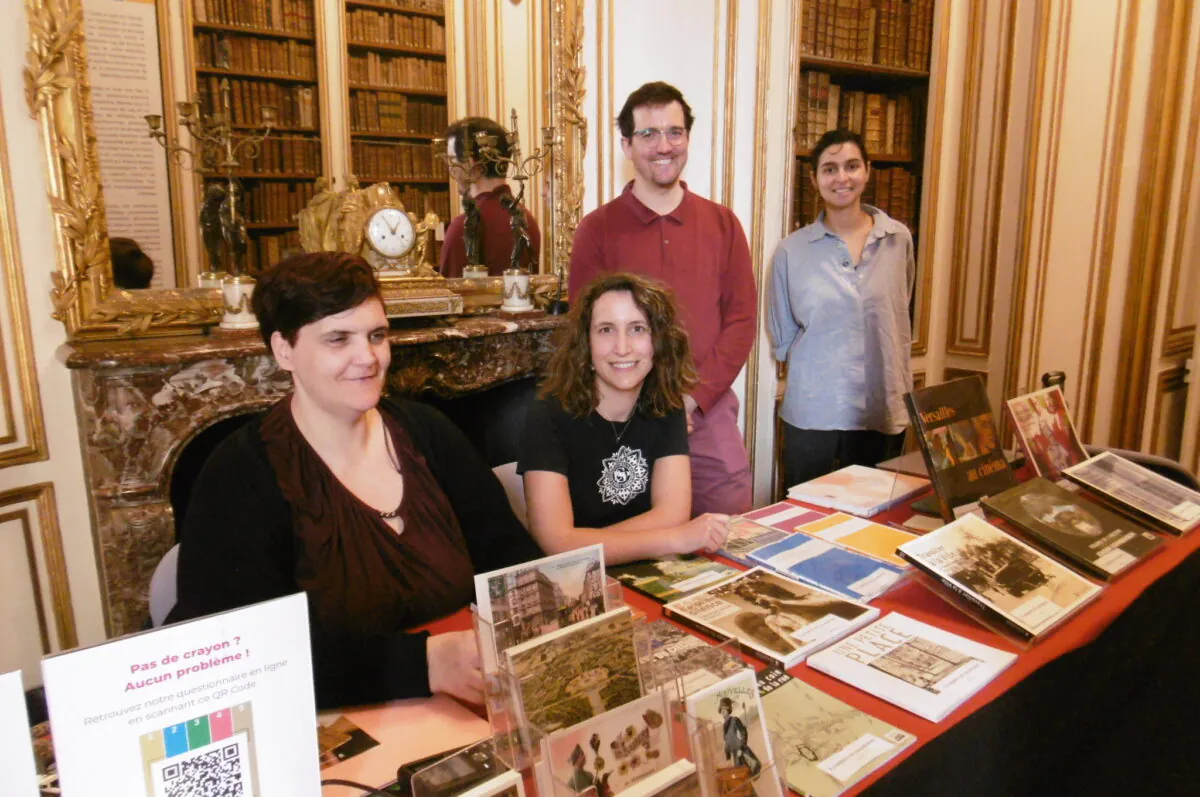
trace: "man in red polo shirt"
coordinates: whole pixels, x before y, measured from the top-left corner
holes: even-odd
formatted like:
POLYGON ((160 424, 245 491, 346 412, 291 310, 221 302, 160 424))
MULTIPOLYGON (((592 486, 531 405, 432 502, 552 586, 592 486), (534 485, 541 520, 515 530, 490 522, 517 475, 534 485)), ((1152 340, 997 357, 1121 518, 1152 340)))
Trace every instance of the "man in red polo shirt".
MULTIPOLYGON (((502 200, 513 197, 506 179, 508 165, 491 162, 480 156, 475 134, 481 132, 493 138, 498 155, 505 158, 511 156, 505 129, 493 120, 482 117, 466 117, 450 125, 446 130, 447 154, 452 174, 462 190, 474 199, 479 209, 480 264, 487 266, 489 276, 501 276, 510 265, 513 243, 510 214, 502 200)), ((440 271, 444 277, 461 277, 466 263, 465 232, 466 213, 454 218, 446 230, 440 257, 440 271)), ((530 241, 527 257, 521 265, 531 271, 536 269, 540 250, 540 230, 534 216, 523 208, 530 241)))
POLYGON ((678 89, 661 81, 642 85, 628 97, 618 117, 623 149, 636 174, 620 196, 587 215, 579 224, 573 243, 569 284, 572 297, 601 272, 634 271, 670 284, 680 306, 701 380, 687 400, 694 515, 706 512, 740 513, 751 509, 752 487, 747 453, 737 425, 738 401, 730 387, 748 358, 757 328, 757 298, 748 244, 742 228, 732 210, 690 192, 680 176, 687 161, 689 134, 695 117, 678 89))

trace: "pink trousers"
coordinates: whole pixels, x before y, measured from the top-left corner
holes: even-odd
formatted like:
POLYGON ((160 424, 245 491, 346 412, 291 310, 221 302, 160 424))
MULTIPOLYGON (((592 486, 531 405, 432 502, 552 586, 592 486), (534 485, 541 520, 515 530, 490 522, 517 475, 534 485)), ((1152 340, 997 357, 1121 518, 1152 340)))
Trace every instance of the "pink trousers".
POLYGON ((699 410, 692 415, 694 428, 689 438, 692 490, 692 516, 709 512, 739 514, 752 509, 752 483, 750 466, 742 434, 737 425, 739 402, 731 388, 723 394, 707 413, 699 410))

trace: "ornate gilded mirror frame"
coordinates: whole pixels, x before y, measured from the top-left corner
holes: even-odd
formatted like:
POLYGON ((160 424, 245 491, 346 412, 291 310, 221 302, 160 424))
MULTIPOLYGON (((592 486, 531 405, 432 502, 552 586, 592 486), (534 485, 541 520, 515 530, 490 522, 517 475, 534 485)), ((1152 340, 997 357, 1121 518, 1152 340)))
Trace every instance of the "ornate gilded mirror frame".
MULTIPOLYGON (((57 222, 56 239, 57 262, 52 293, 54 317, 65 324, 69 339, 77 340, 201 333, 219 322, 223 306, 218 289, 124 290, 114 287, 88 73, 82 0, 26 0, 30 31, 25 77, 26 99, 31 115, 38 120, 46 159, 50 203, 57 222)), ((551 174, 551 261, 566 278, 573 233, 583 213, 583 155, 587 134, 583 108, 584 74, 582 64, 583 0, 541 0, 549 5, 550 35, 543 38, 551 83, 546 93, 547 117, 563 143, 551 174)))

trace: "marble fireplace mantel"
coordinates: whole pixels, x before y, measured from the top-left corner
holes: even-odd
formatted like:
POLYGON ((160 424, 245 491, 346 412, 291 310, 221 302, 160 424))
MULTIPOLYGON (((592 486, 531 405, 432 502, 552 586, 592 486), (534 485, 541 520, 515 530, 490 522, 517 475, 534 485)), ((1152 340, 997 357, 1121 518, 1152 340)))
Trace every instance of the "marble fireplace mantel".
MULTIPOLYGON (((153 338, 116 342, 67 344, 60 353, 72 374, 108 634, 114 636, 141 629, 146 619, 149 581, 158 562, 175 541, 175 523, 169 495, 170 477, 181 451, 203 430, 223 419, 264 408, 291 391, 290 376, 277 367, 258 336, 153 338)), ((525 318, 474 316, 441 321, 417 328, 391 330, 392 359, 388 381, 393 391, 409 394, 431 393, 445 399, 467 395, 536 373, 550 356, 552 331, 562 323, 559 317, 540 316, 525 318)))

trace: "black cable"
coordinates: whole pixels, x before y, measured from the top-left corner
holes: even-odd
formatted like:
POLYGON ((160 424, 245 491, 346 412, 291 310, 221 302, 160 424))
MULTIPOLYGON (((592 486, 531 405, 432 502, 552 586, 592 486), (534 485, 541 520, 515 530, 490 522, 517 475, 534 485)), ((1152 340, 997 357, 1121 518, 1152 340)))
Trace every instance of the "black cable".
POLYGON ((320 782, 320 786, 334 785, 345 786, 362 790, 364 794, 375 796, 382 795, 382 797, 395 797, 395 795, 370 786, 353 781, 342 779, 327 779, 320 782))

